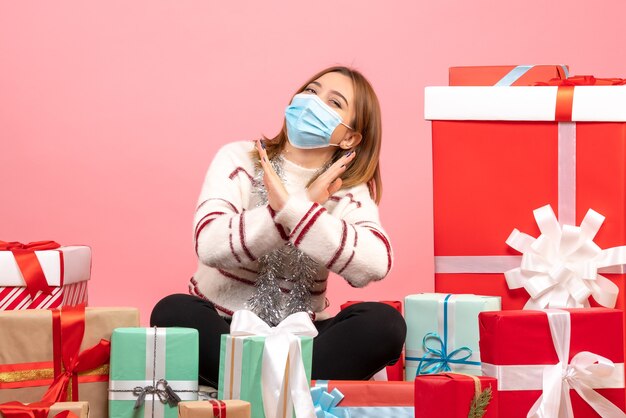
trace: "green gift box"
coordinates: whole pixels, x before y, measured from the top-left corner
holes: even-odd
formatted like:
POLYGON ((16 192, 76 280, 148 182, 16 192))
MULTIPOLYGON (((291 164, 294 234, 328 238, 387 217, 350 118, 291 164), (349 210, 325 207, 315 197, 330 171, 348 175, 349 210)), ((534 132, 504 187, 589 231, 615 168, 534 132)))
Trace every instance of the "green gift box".
MULTIPOLYGON (((220 369, 218 387, 218 398, 223 400, 238 399, 250 402, 252 407, 252 418, 265 418, 263 398, 263 373, 264 355, 266 348, 266 336, 256 335, 229 335, 225 334, 221 336, 220 359, 220 369)), ((277 416, 284 418, 291 417, 293 408, 290 391, 294 389, 290 386, 296 378, 291 380, 290 371, 296 370, 293 360, 287 357, 284 379, 280 385, 280 390, 276 397, 277 402, 281 399, 280 403, 277 407, 277 416)), ((296 389, 298 396, 306 396, 310 399, 310 393, 308 387, 310 385, 313 342, 313 336, 298 335, 302 363, 306 377, 306 393, 296 389)), ((236 315, 244 311, 237 311, 236 315)))
POLYGON ((500 297, 465 294, 455 295, 440 293, 422 293, 405 297, 405 317, 407 325, 405 380, 414 380, 417 374, 431 374, 451 371, 481 376, 478 315, 481 311, 500 311, 501 301, 500 297))
POLYGON ((112 333, 109 391, 109 418, 178 418, 177 400, 189 401, 198 399, 198 371, 199 347, 197 330, 186 328, 117 328, 112 333))

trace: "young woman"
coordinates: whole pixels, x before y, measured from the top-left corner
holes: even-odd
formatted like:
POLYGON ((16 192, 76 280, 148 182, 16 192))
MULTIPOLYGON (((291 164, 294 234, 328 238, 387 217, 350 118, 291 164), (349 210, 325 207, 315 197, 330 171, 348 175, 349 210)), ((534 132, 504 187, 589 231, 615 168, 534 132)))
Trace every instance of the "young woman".
POLYGON ((178 294, 166 297, 155 306, 150 320, 153 326, 180 326, 197 328, 200 335, 200 382, 216 387, 218 379, 220 335, 229 332, 230 317, 235 310, 250 309, 270 324, 275 324, 291 313, 302 311, 309 312, 320 334, 314 340, 312 375, 314 379, 364 380, 400 357, 407 328, 401 315, 387 305, 372 302, 353 305, 331 318, 325 311, 329 304, 325 296, 329 271, 335 272, 355 288, 385 278, 392 265, 392 252, 388 237, 380 224, 377 205, 382 195, 379 158, 381 146, 381 118, 378 100, 369 82, 357 71, 344 67, 332 67, 319 72, 300 87, 285 112, 285 122, 278 136, 254 142, 237 142, 226 145, 219 150, 206 175, 195 214, 195 249, 199 259, 198 268, 189 285, 189 295, 178 294))

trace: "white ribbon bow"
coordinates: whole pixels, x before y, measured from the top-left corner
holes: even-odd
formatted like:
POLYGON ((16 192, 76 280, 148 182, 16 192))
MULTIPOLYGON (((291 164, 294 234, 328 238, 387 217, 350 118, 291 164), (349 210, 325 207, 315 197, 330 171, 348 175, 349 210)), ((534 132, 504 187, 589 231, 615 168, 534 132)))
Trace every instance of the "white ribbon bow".
POLYGON ((292 408, 295 409, 296 417, 301 418, 315 417, 315 412, 303 363, 299 336, 306 336, 315 337, 318 333, 308 314, 301 312, 290 315, 275 327, 271 327, 252 312, 244 309, 233 313, 230 334, 234 336, 266 336, 262 364, 262 394, 265 414, 266 418, 276 418, 291 417, 292 408))
POLYGON ((592 296, 602 306, 614 308, 619 290, 616 285, 598 273, 598 269, 613 266, 623 267, 626 263, 626 246, 615 247, 603 250, 593 241, 605 218, 590 208, 579 226, 565 225, 561 227, 551 207, 547 205, 533 211, 537 223, 541 232, 540 236, 536 239, 516 229, 511 233, 506 242, 510 246, 523 254, 521 266, 504 273, 509 288, 516 289, 523 287, 531 296, 523 309, 566 308, 589 307, 588 297, 592 296))
POLYGON ((590 352, 580 352, 573 357, 571 363, 568 364, 570 349, 571 327, 570 313, 562 310, 546 310, 547 315, 555 350, 559 360, 558 364, 545 366, 543 373, 543 393, 528 412, 527 418, 574 418, 570 395, 570 389, 574 389, 602 418, 625 418, 626 414, 616 406, 597 392, 592 388, 598 381, 608 378, 614 373, 615 365, 611 360, 590 352))

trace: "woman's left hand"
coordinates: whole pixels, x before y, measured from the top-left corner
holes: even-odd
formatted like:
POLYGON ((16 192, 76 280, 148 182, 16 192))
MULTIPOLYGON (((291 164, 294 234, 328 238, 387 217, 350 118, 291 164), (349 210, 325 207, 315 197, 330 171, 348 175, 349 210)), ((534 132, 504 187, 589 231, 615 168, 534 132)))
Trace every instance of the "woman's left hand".
POLYGON ((268 203, 273 210, 277 212, 283 208, 289 197, 289 195, 282 182, 282 181, 275 171, 269 160, 265 149, 262 145, 261 141, 257 140, 256 146, 260 157, 260 162, 264 172, 263 180, 268 194, 268 203))
POLYGON ((307 196, 310 200, 319 204, 324 204, 330 197, 332 195, 340 189, 342 185, 342 180, 340 177, 345 171, 348 165, 356 156, 355 152, 350 151, 340 158, 315 180, 307 189, 307 196))

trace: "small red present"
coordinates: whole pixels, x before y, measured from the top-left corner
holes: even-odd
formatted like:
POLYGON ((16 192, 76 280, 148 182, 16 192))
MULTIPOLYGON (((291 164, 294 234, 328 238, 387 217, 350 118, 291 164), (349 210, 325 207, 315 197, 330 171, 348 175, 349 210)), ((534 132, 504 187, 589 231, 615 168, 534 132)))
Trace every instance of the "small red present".
MULTIPOLYGON (((401 355, 400 359, 396 363, 385 368, 386 376, 387 381, 404 381, 404 355, 401 355)), ((390 306, 391 306, 397 310, 402 314, 402 301, 379 301, 390 306)), ((349 301, 339 306, 342 310, 349 306, 363 302, 361 301, 349 301)))
POLYGON ((568 67, 565 65, 521 65, 515 66, 512 65, 508 66, 467 66, 453 67, 449 68, 449 86, 526 86, 531 85, 537 82, 546 82, 555 78, 564 79, 568 77, 568 67))
POLYGON ((415 380, 415 418, 465 418, 470 417, 493 418, 498 418, 498 405, 497 382, 495 378, 484 376, 476 376, 454 373, 442 373, 444 374, 424 375, 417 376, 415 380))
POLYGON ((479 315, 481 357, 483 374, 498 378, 499 416, 509 418, 525 418, 534 414, 538 410, 544 411, 544 417, 576 416, 581 417, 623 418, 626 404, 624 386, 623 312, 619 310, 599 308, 561 310, 553 309, 542 311, 508 311, 484 312, 479 315))

